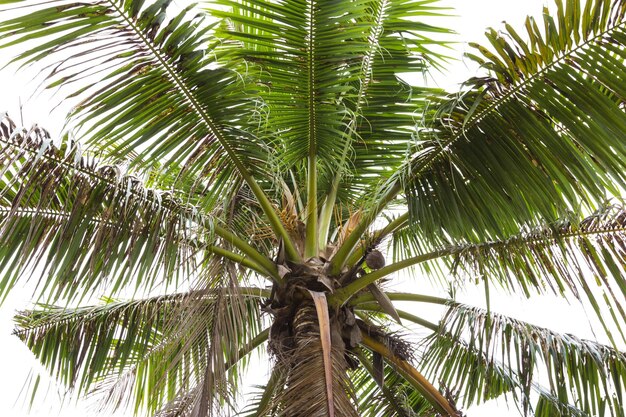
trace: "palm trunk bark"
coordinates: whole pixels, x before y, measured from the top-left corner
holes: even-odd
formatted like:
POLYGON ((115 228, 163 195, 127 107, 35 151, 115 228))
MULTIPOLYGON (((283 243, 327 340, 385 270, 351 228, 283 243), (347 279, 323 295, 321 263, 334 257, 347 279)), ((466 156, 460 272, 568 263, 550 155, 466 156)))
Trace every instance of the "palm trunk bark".
MULTIPOLYGON (((348 364, 346 357, 346 348, 341 335, 341 325, 339 320, 331 315, 331 363, 333 379, 332 386, 332 400, 333 408, 329 406, 324 367, 325 365, 316 308, 310 299, 304 299, 300 305, 295 309, 290 325, 286 326, 281 323, 280 327, 291 329, 291 340, 273 340, 274 351, 277 361, 276 366, 284 367, 287 373, 286 386, 278 401, 281 405, 283 417, 359 417, 351 398, 353 394, 347 378, 348 364), (280 351, 276 352, 276 345, 280 351)), ((282 331, 282 337, 286 337, 286 332, 282 331)))

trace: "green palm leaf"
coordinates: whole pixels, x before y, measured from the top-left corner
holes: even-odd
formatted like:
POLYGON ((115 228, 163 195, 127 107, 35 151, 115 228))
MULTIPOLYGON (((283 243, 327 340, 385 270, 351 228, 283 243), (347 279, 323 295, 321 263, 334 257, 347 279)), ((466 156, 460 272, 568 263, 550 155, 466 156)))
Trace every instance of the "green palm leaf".
POLYGON ((496 358, 488 358, 484 352, 469 346, 464 341, 444 336, 430 338, 425 341, 422 359, 427 375, 438 375, 445 386, 452 387, 458 392, 459 400, 462 404, 469 405, 473 403, 479 404, 484 401, 504 395, 508 403, 515 402, 520 413, 527 415, 531 410, 534 416, 553 416, 586 417, 590 415, 573 405, 565 404, 547 388, 535 382, 523 379, 522 376, 496 358), (530 406, 534 401, 535 407, 530 406))
POLYGON ((0 217, 4 275, 1 286, 3 296, 13 286, 20 275, 36 265, 43 266, 48 278, 40 284, 42 292, 46 292, 53 298, 72 298, 104 284, 116 290, 133 283, 136 287, 151 287, 158 275, 165 274, 170 282, 174 282, 181 267, 194 270, 194 258, 203 251, 197 240, 211 244, 216 239, 211 231, 211 219, 200 217, 202 227, 192 226, 192 221, 200 215, 192 207, 181 203, 170 194, 144 188, 137 178, 122 171, 122 167, 107 164, 84 153, 68 139, 57 148, 44 130, 23 131, 16 129, 9 119, 3 119, 3 133, 0 139, 0 156, 3 160, 1 175, 0 217), (90 245, 91 251, 84 251, 85 245, 90 245))
POLYGON ((511 43, 493 32, 490 39, 497 53, 483 47, 478 48, 486 58, 481 61, 494 75, 468 81, 470 89, 446 100, 440 92, 432 97, 432 119, 414 132, 420 141, 410 150, 411 156, 404 167, 381 187, 374 204, 339 252, 340 256, 333 264, 334 273, 356 244, 358 238, 384 209, 401 193, 405 191, 412 217, 428 239, 436 239, 442 230, 454 237, 471 237, 478 241, 509 235, 519 231, 520 224, 541 219, 549 221, 558 218, 570 208, 583 204, 593 209, 611 194, 619 195, 617 184, 624 186, 623 139, 626 117, 623 111, 619 80, 626 75, 620 62, 623 46, 624 2, 587 2, 586 16, 598 16, 593 19, 582 19, 573 1, 555 20, 545 11, 547 38, 529 22, 530 47, 523 43, 515 32, 510 33, 511 43), (601 62, 600 71, 583 70, 592 62, 601 62), (559 42, 564 38, 576 38, 577 42, 559 42))
POLYGON ((534 293, 550 293, 589 302, 612 340, 611 328, 616 329, 624 340, 623 325, 626 315, 623 308, 626 291, 624 268, 626 261, 624 246, 626 218, 623 206, 619 204, 607 205, 586 218, 578 219, 572 214, 551 224, 530 228, 519 234, 507 236, 502 240, 484 242, 477 244, 459 241, 437 248, 426 247, 419 239, 419 233, 409 228, 398 232, 392 243, 396 246, 403 245, 402 254, 413 256, 400 263, 391 265, 373 273, 357 284, 353 284, 353 288, 360 288, 395 271, 398 264, 406 266, 405 264, 426 266, 425 271, 432 273, 438 271, 443 278, 451 271, 457 276, 482 276, 485 281, 495 283, 511 292, 520 292, 529 297, 534 293), (426 262, 434 259, 443 260, 448 268, 437 267, 434 271, 426 262), (614 323, 608 326, 606 316, 608 311, 614 323), (590 283, 588 279, 589 273, 595 277, 595 283, 590 283))
MULTIPOLYGON (((213 13, 232 22, 223 32, 242 43, 239 53, 253 65, 260 67, 258 74, 260 84, 268 88, 259 92, 267 109, 267 119, 261 127, 278 136, 276 145, 281 153, 279 162, 290 166, 306 159, 311 151, 319 156, 322 170, 335 169, 337 163, 346 162, 342 144, 359 128, 357 121, 364 120, 363 110, 371 108, 373 117, 380 109, 364 102, 371 99, 381 101, 378 105, 408 106, 409 88, 397 78, 398 73, 423 71, 426 45, 433 42, 425 36, 428 32, 442 31, 419 22, 408 20, 407 15, 423 16, 435 10, 428 2, 362 0, 353 2, 348 6, 339 2, 291 1, 278 2, 258 1, 241 4, 231 1, 221 1, 216 4, 232 7, 232 11, 217 11, 213 13), (399 40, 401 34, 414 34, 420 38, 408 39, 403 45, 399 40), (403 91, 407 94, 389 97, 391 89, 403 91), (300 102, 307 104, 303 110, 297 106, 300 102), (370 93, 375 78, 375 92, 370 93)), ((393 109, 388 109, 388 115, 399 117, 393 109)), ((412 125, 414 121, 405 119, 402 124, 412 125)))
POLYGON ((427 376, 440 378, 442 384, 458 391, 459 402, 465 406, 469 406, 508 394, 514 398, 519 395, 527 402, 529 393, 516 393, 523 385, 519 376, 513 371, 492 358, 487 358, 485 354, 473 346, 469 346, 461 340, 445 335, 437 335, 424 342, 424 352, 421 359, 421 363, 427 376))
MULTIPOLYGON (((183 397, 206 377, 207 359, 212 362, 212 377, 216 386, 226 384, 211 396, 230 398, 226 385, 234 380, 234 374, 228 375, 227 371, 261 342, 251 338, 260 331, 255 291, 242 289, 240 295, 227 291, 212 290, 154 297, 142 300, 124 301, 107 300, 105 305, 90 307, 71 308, 42 305, 36 310, 22 312, 16 317, 17 329, 15 333, 27 345, 50 372, 80 394, 91 394, 102 399, 104 406, 112 410, 127 406, 131 401, 135 411, 144 408, 155 411, 165 402, 181 403, 183 397), (216 339, 216 335, 232 338, 229 345, 216 339), (249 346, 240 351, 239 346, 249 346)), ((191 400, 194 407, 201 401, 214 401, 199 395, 191 400)))
POLYGON ((531 45, 526 45, 512 28, 508 27, 507 37, 492 31, 487 34, 493 50, 475 45, 483 58, 471 56, 491 71, 492 76, 470 80, 467 85, 471 88, 437 109, 438 122, 419 133, 425 144, 416 149, 416 155, 404 171, 408 199, 414 220, 427 236, 435 236, 443 231, 452 236, 483 240, 515 234, 522 224, 539 220, 553 221, 571 208, 582 205, 593 210, 610 195, 619 195, 619 187, 624 187, 624 132, 626 127, 621 80, 626 74, 622 65, 626 22, 623 2, 587 2, 587 10, 582 16, 596 16, 592 19, 582 18, 577 2, 569 2, 566 9, 559 0, 559 14, 555 17, 544 11, 545 35, 531 18, 526 22, 531 45))
POLYGON ((206 267, 214 255, 239 263, 264 275, 276 276, 276 266, 245 242, 215 223, 213 218, 200 213, 197 207, 182 202, 170 193, 144 187, 141 181, 119 165, 110 165, 82 151, 79 145, 67 139, 57 148, 44 130, 36 128, 29 131, 17 129, 10 119, 6 118, 1 121, 3 129, 0 138, 0 157, 4 162, 0 177, 0 218, 4 276, 0 282, 0 294, 5 295, 18 279, 38 264, 47 276, 38 291, 53 300, 81 296, 98 287, 117 292, 131 284, 136 288, 148 289, 160 282, 168 286, 185 277, 197 276, 198 269, 206 267), (226 249, 233 246, 243 251, 243 256, 226 249), (259 266, 253 258, 265 265, 259 266))
MULTIPOLYGON (((374 171, 379 176, 381 167, 380 150, 385 147, 383 160, 389 172, 402 160, 414 121, 411 114, 420 100, 412 100, 409 86, 398 78, 400 73, 422 71, 424 67, 424 57, 437 57, 428 51, 430 40, 424 34, 441 30, 407 18, 424 16, 436 10, 428 2, 364 0, 347 3, 307 1, 254 1, 243 5, 230 1, 216 2, 224 6, 234 6, 230 12, 213 12, 233 23, 225 31, 226 35, 241 42, 242 47, 239 51, 243 59, 260 68, 258 84, 268 87, 259 92, 266 109, 260 135, 276 136, 277 163, 287 168, 300 167, 296 172, 306 173, 306 180, 300 180, 293 186, 305 188, 307 197, 307 236, 315 236, 318 194, 330 193, 322 231, 326 234, 338 189, 350 193, 350 188, 361 185, 338 186, 343 172, 356 173, 349 183, 367 178, 366 172, 374 171), (398 146, 391 147, 387 142, 390 133, 397 137, 398 146), (317 192, 318 183, 324 187, 317 192), (362 155, 354 159, 350 155, 362 155)), ((344 194, 352 205, 356 198, 344 194)), ((307 243, 313 249, 318 245, 312 240, 307 243)), ((317 255, 313 250, 307 256, 317 255)))
MULTIPOLYGON (((442 320, 440 333, 444 336, 466 341, 468 350, 482 353, 483 367, 492 365, 499 358, 511 369, 504 376, 521 382, 520 387, 527 398, 539 369, 545 369, 538 378, 546 378, 549 384, 549 394, 557 399, 559 404, 570 404, 590 415, 623 416, 623 408, 619 406, 626 381, 626 354, 592 341, 582 340, 572 335, 561 335, 550 330, 498 314, 491 314, 481 309, 463 305, 455 305, 450 308, 442 320)), ((426 363, 437 364, 450 372, 455 372, 454 366, 468 366, 463 356, 455 355, 455 361, 444 365, 441 361, 441 357, 450 357, 452 344, 442 350, 439 334, 431 338, 435 348, 425 356, 426 363)), ((454 381, 461 384, 477 384, 476 379, 454 381)), ((474 387, 468 386, 470 397, 476 395, 474 387)), ((465 379, 466 372, 459 372, 465 379)))
POLYGON ((266 146, 243 129, 255 105, 248 97, 237 73, 239 61, 231 61, 231 66, 225 66, 217 59, 228 49, 227 44, 209 35, 214 24, 209 24, 201 14, 189 19, 193 7, 189 7, 170 20, 166 20, 170 1, 165 0, 142 6, 143 2, 115 0, 90 4, 60 0, 35 2, 14 10, 28 14, 3 22, 0 32, 9 35, 1 46, 6 47, 34 38, 45 38, 44 44, 17 55, 15 61, 27 64, 51 57, 53 67, 47 75, 48 87, 65 86, 78 82, 69 96, 80 99, 73 114, 77 126, 90 143, 116 157, 138 152, 131 164, 144 169, 154 167, 154 161, 160 161, 166 168, 166 173, 176 172, 178 176, 201 175, 212 190, 202 202, 213 207, 219 200, 214 197, 230 189, 242 178, 252 190, 276 232, 284 238, 291 257, 298 257, 269 200, 250 172, 250 167, 265 167, 266 146), (92 43, 97 45, 88 51, 83 51, 83 45, 92 43))

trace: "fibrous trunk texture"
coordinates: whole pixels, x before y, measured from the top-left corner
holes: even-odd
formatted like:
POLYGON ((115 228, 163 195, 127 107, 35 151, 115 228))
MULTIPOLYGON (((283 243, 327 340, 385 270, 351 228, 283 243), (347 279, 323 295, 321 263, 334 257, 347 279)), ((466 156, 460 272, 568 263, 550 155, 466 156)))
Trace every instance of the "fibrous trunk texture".
POLYGON ((348 368, 345 345, 341 336, 337 320, 331 320, 331 362, 333 379, 332 386, 332 411, 329 406, 326 382, 324 376, 324 359, 322 345, 320 337, 320 329, 315 308, 307 299, 297 310, 293 318, 293 346, 289 351, 281 353, 277 358, 278 362, 277 366, 285 366, 287 370, 286 388, 281 397, 280 402, 283 406, 283 416, 298 417, 325 417, 332 416, 359 417, 351 400, 351 392, 346 375, 348 368))
POLYGON ((264 309, 274 315, 274 321, 270 334, 270 350, 276 361, 276 365, 286 377, 284 388, 276 400, 280 415, 286 417, 326 417, 331 416, 358 417, 354 404, 347 374, 349 368, 358 365, 350 351, 360 342, 360 332, 353 314, 349 307, 332 308, 328 311, 330 340, 330 368, 332 372, 332 396, 328 392, 324 354, 317 311, 309 291, 322 292, 329 292, 333 283, 323 272, 320 263, 314 259, 304 265, 288 265, 289 272, 284 276, 286 285, 274 289, 272 298, 264 309))

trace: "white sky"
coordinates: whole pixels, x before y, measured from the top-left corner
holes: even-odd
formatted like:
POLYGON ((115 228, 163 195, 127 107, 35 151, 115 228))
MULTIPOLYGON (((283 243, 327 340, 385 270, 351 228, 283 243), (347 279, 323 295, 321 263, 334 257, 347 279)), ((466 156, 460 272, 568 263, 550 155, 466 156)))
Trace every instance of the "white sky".
MULTIPOLYGON (((2 372, 0 379, 0 415, 9 417, 44 416, 81 417, 93 415, 93 404, 84 401, 61 406, 62 389, 51 383, 46 398, 37 399, 30 415, 19 399, 21 389, 31 370, 41 371, 42 369, 28 350, 16 337, 10 335, 13 326, 11 320, 14 311, 29 306, 29 292, 19 290, 12 293, 9 298, 0 308, 0 368, 2 372)), ((482 34, 487 26, 499 27, 504 19, 518 29, 522 27, 524 17, 529 14, 539 16, 546 0, 467 0, 444 0, 443 4, 455 6, 458 17, 450 20, 449 26, 460 33, 459 40, 483 42, 482 34)), ((35 122, 51 131, 54 137, 61 130, 64 113, 60 111, 50 113, 50 109, 59 100, 43 95, 30 97, 35 86, 31 82, 34 72, 26 71, 15 74, 12 68, 0 71, 0 111, 8 110, 13 119, 19 122, 19 101, 23 104, 24 122, 27 126, 35 122)), ((567 305, 565 301, 546 298, 533 300, 531 304, 521 298, 493 298, 491 308, 495 311, 511 315, 562 332, 571 332, 581 337, 593 339, 593 334, 583 311, 567 305)), ((438 80, 440 86, 448 88, 474 75, 475 68, 470 69, 462 60, 451 66, 449 73, 441 75, 433 74, 438 80)), ((503 403, 492 402, 487 405, 466 410, 468 416, 495 417, 518 416, 517 410, 508 411, 503 403)), ((470 288, 467 294, 460 296, 460 300, 473 304, 482 304, 484 298, 482 289, 470 288)), ((454 53, 460 58, 466 46, 461 42, 454 53)), ((8 58, 0 52, 0 62, 5 62, 8 58)), ((44 378, 40 385, 45 388, 49 382, 44 378)), ((266 365, 259 365, 259 372, 265 371, 266 365)), ((255 378, 251 383, 257 384, 262 382, 255 378)), ((409 285, 417 285, 416 281, 412 280, 409 285)))

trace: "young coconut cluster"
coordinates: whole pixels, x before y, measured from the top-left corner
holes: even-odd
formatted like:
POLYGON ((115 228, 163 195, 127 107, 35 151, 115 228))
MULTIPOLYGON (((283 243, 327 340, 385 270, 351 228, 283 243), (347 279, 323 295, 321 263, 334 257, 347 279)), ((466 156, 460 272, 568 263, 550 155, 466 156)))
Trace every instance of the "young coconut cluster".
MULTIPOLYGON (((310 292, 322 292, 331 295, 338 289, 358 278, 366 272, 357 263, 354 267, 345 269, 339 277, 328 276, 328 263, 326 258, 322 256, 308 259, 305 263, 300 264, 286 261, 277 265, 284 283, 273 285, 271 297, 267 300, 263 307, 263 311, 270 313, 274 318, 270 335, 270 345, 272 353, 279 357, 287 356, 297 345, 298 334, 297 330, 301 325, 300 321, 311 320, 315 314, 311 314, 314 303, 310 292), (306 310, 309 314, 303 314, 306 310)), ((351 367, 357 366, 354 359, 350 359, 350 352, 358 346, 362 339, 360 330, 370 331, 371 327, 355 317, 354 310, 349 304, 337 305, 330 304, 328 309, 332 346, 336 349, 345 353, 351 367)), ((374 270, 382 268, 385 263, 384 257, 381 252, 372 248, 364 257, 365 264, 369 269, 374 270)), ((311 331, 319 337, 319 324, 314 324, 317 319, 308 323, 304 328, 311 331)), ((284 257, 278 256, 279 261, 284 257)))

